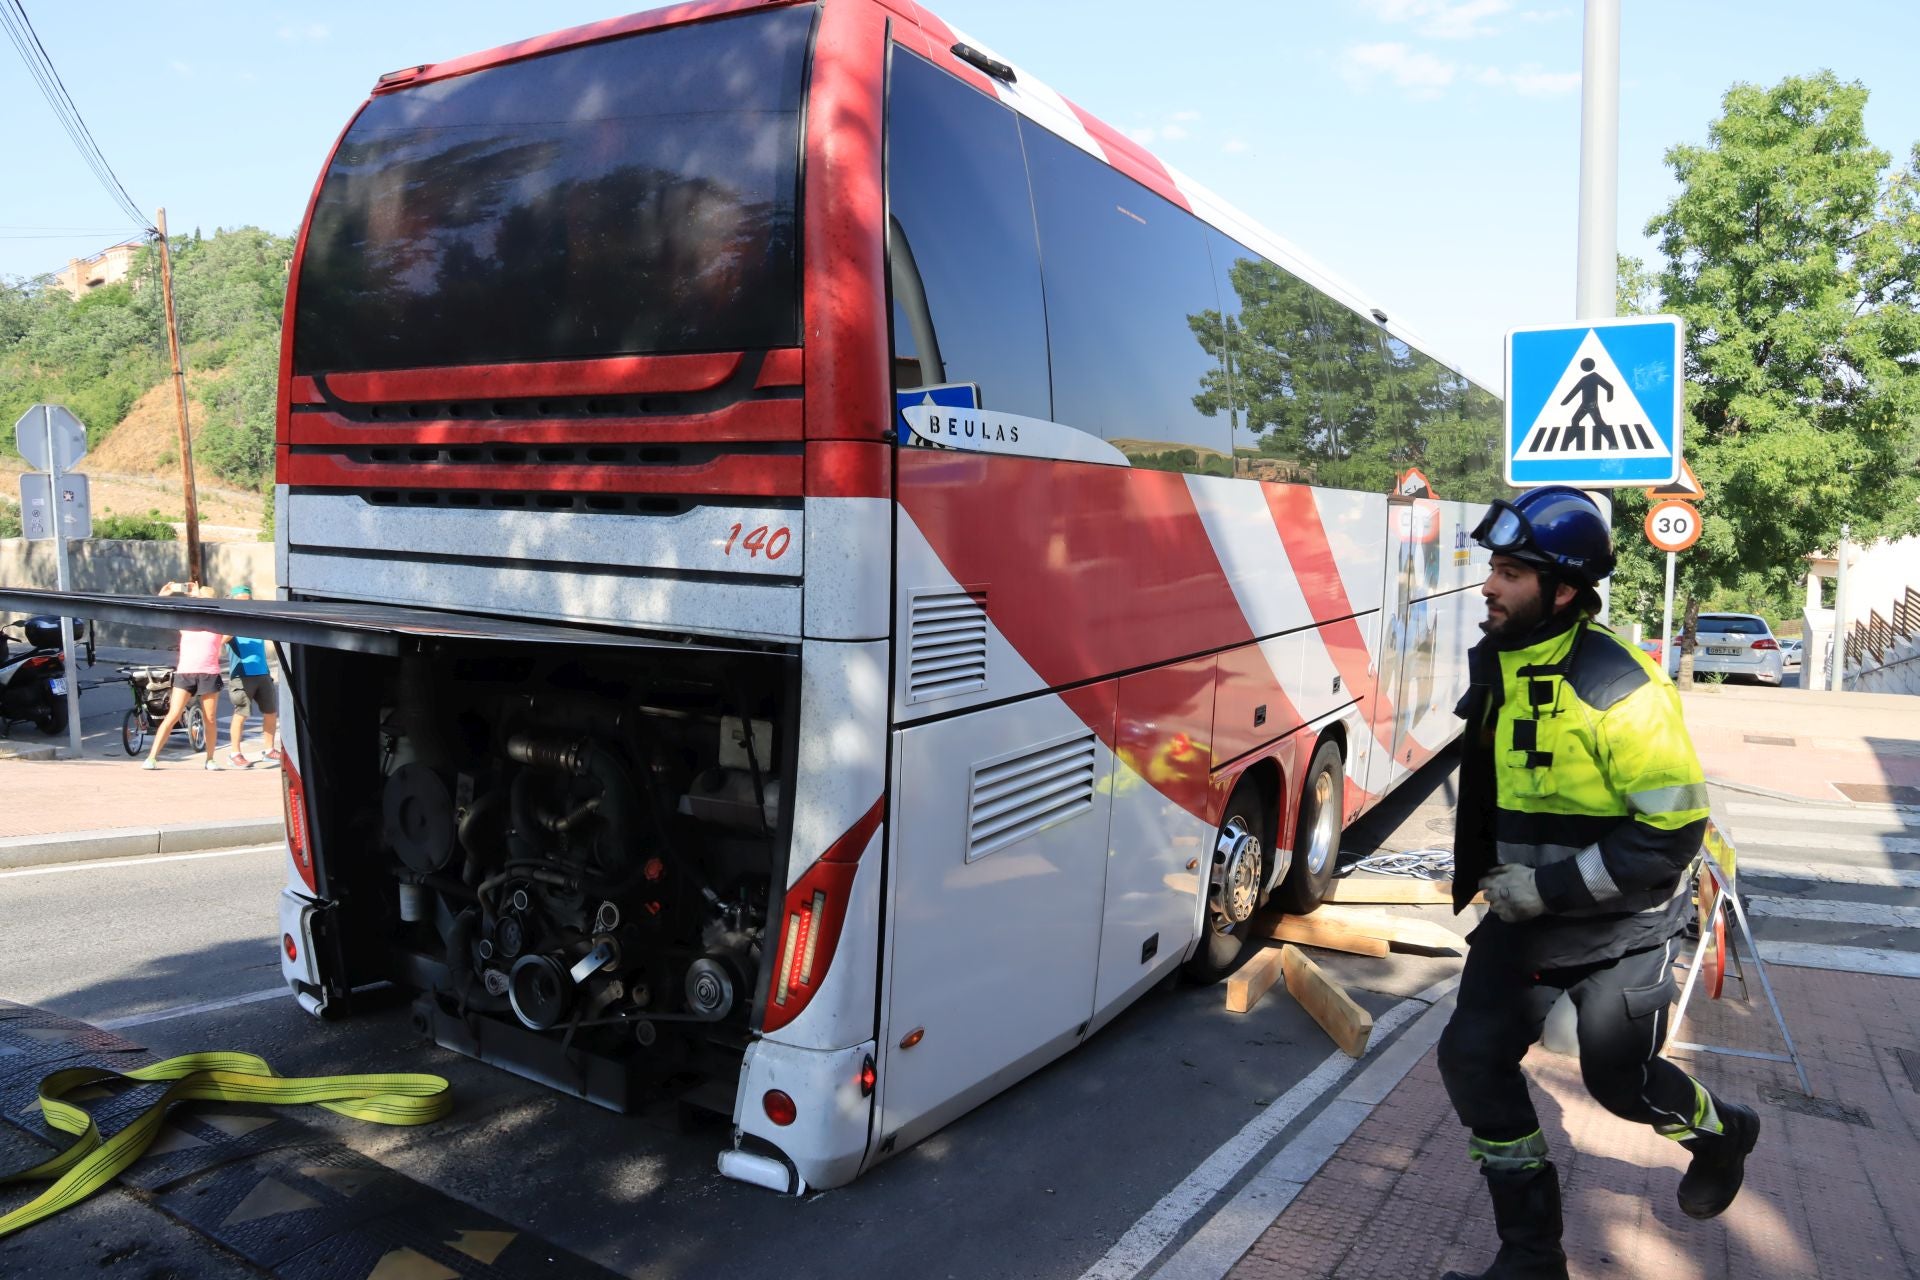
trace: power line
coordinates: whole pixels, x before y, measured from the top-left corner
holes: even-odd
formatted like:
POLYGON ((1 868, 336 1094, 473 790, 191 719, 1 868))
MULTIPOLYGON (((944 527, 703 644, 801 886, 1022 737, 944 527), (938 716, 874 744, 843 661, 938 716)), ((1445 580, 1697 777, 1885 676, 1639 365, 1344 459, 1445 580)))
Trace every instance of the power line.
POLYGON ((106 159, 71 98, 39 39, 24 9, 22 0, 0 0, 0 22, 63 128, 105 191, 134 222, 144 229, 153 230, 150 221, 131 198, 106 159))

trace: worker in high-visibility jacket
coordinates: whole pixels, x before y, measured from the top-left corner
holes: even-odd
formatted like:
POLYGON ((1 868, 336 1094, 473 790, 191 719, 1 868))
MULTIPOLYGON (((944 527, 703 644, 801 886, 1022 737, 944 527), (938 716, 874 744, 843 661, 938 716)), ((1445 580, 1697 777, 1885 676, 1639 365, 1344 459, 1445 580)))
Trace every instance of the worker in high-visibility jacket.
MULTIPOLYGON (((1593 620, 1601 605, 1595 587, 1615 565, 1610 529, 1594 503, 1577 489, 1549 485, 1494 504, 1472 536, 1492 554, 1482 641, 1469 652, 1470 689, 1457 710, 1466 722, 1456 841, 1455 910, 1484 889, 1491 912, 1473 932, 1453 1015, 1439 1044, 1439 1068, 1492 1197, 1501 1248, 1481 1280, 1566 1276, 1559 1185, 1520 1065, 1560 991, 1576 1005, 1581 1068, 1588 1091, 1610 1111, 1680 1141, 1693 1157, 1677 1191, 1682 1209, 1698 1219, 1718 1215, 1736 1196, 1760 1126, 1755 1111, 1717 1097, 1661 1055, 1673 994, 1673 947, 1690 910, 1686 872, 1700 848, 1709 810, 1705 782, 1672 684, 1647 656, 1593 620)), ((1458 1271, 1443 1280, 1474 1280, 1458 1271)))

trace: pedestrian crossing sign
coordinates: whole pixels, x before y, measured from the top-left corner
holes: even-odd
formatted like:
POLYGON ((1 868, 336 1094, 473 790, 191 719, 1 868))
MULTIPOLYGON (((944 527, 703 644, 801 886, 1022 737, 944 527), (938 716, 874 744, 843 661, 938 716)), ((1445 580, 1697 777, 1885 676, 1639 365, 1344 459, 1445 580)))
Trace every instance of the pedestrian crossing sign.
POLYGON ((1669 484, 1678 478, 1681 464, 1683 407, 1682 357, 1683 322, 1675 316, 1636 316, 1509 331, 1506 349, 1506 477, 1509 484, 1522 487, 1551 483, 1602 488, 1669 484))

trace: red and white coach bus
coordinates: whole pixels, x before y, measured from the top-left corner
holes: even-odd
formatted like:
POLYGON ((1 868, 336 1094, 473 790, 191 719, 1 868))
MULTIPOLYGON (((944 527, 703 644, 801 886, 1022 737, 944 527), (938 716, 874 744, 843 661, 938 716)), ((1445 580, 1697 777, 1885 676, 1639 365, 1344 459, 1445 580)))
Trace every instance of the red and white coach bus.
MULTIPOLYGON (((283 974, 308 1012, 340 1016, 369 983, 413 990, 416 1025, 444 1045, 614 1109, 673 1092, 732 1112, 726 1174, 788 1191, 840 1185, 1076 1045, 1176 969, 1206 981, 1234 964, 1252 911, 1269 898, 1310 910, 1332 874, 1341 830, 1452 737, 1484 562, 1464 533, 1499 485, 1499 404, 1363 298, 1123 136, 906 0, 711 1, 606 22, 382 77, 327 159, 298 244, 286 314, 277 442, 277 602, 68 598, 67 610, 147 625, 213 625, 281 643, 291 694, 283 974)), ((0 604, 45 607, 48 595, 10 591, 0 604)))

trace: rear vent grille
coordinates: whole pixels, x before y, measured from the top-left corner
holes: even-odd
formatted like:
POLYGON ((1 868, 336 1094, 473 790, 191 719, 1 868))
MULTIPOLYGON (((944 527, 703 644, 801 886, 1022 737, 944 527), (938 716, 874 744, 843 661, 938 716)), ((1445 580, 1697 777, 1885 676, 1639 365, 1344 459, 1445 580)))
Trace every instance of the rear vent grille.
POLYGON ((1096 780, 1096 739, 1092 733, 1082 733, 1036 747, 1014 756, 973 767, 969 797, 967 862, 972 862, 1047 828, 1068 821, 1093 809, 1096 780))
POLYGON ((985 588, 953 590, 924 590, 910 595, 908 686, 907 699, 910 704, 982 690, 987 687, 987 596, 985 588))

